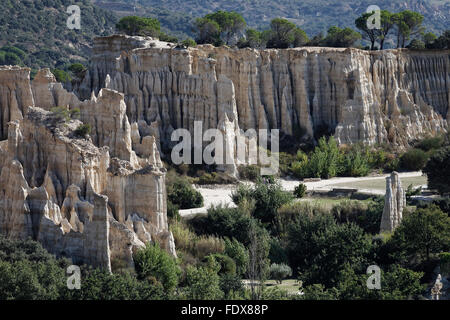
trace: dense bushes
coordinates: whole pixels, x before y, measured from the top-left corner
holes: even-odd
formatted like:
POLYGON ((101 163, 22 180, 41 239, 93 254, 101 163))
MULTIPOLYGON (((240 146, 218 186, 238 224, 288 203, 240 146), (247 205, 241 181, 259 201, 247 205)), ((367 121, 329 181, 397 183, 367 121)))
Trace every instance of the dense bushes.
POLYGON ((404 217, 402 223, 395 231, 391 240, 392 244, 396 249, 396 254, 407 261, 429 261, 433 254, 437 254, 443 251, 448 251, 450 248, 450 217, 435 206, 431 206, 427 208, 417 210, 404 217))
POLYGON ((177 287, 179 270, 175 260, 164 250, 160 248, 158 244, 147 244, 145 248, 137 251, 134 255, 135 268, 139 279, 144 279, 161 284, 166 292, 170 293, 177 287))
POLYGON ((197 43, 203 44, 208 43, 219 45, 223 43, 229 44, 231 39, 242 30, 246 27, 246 23, 243 17, 239 14, 235 12, 228 12, 219 10, 213 13, 207 14, 202 18, 198 18, 195 20, 194 27, 197 34, 197 43))
POLYGON ((167 198, 172 204, 176 206, 180 209, 198 208, 203 206, 203 198, 201 194, 196 190, 192 186, 187 179, 183 177, 179 177, 172 173, 171 173, 166 176, 167 190, 167 198))
POLYGON ((384 205, 384 198, 378 198, 373 201, 367 202, 345 200, 334 206, 331 210, 331 212, 339 223, 354 223, 363 229, 366 233, 373 234, 378 234, 384 205))
POLYGON ((294 192, 294 196, 297 198, 303 198, 306 193, 307 189, 306 185, 302 183, 299 184, 299 185, 295 187, 294 192))
POLYGON ((205 266, 189 266, 187 269, 186 281, 186 285, 184 291, 185 299, 200 300, 212 300, 219 299, 223 298, 224 293, 220 288, 220 278, 218 274, 220 267, 217 263, 214 262, 209 265, 205 266))
POLYGON ((242 165, 238 167, 238 170, 240 179, 247 180, 255 182, 259 179, 261 178, 260 172, 260 168, 256 165, 252 165, 242 166, 242 165))
POLYGON ((81 290, 68 290, 67 285, 68 276, 66 272, 67 268, 71 263, 66 259, 57 259, 46 251, 39 243, 31 240, 11 240, 0 237, 0 299, 53 300, 59 299, 74 300, 107 300, 128 299, 132 300, 149 299, 157 299, 168 298, 162 286, 145 280, 140 280, 128 273, 119 273, 111 274, 103 270, 93 269, 81 265, 81 290))
POLYGON ((82 272, 81 279, 81 290, 66 290, 62 299, 77 300, 157 300, 171 298, 164 290, 162 284, 151 280, 139 280, 134 276, 128 273, 117 273, 111 274, 102 270, 95 269, 82 272))
POLYGON ((82 124, 78 126, 74 132, 76 136, 84 137, 89 134, 91 133, 91 128, 90 124, 82 124))
POLYGON ((331 215, 318 215, 311 217, 304 215, 299 215, 295 224, 290 226, 287 237, 288 243, 288 254, 290 265, 294 270, 298 270, 301 278, 305 284, 312 284, 319 283, 329 286, 335 285, 338 281, 338 276, 347 262, 354 270, 362 271, 367 265, 367 261, 371 246, 371 242, 368 236, 364 233, 362 229, 353 224, 337 224, 331 215))
POLYGON ((252 187, 240 185, 235 192, 233 192, 231 196, 234 203, 238 205, 242 203, 245 199, 254 201, 254 209, 251 215, 264 223, 271 223, 275 220, 278 209, 285 204, 293 200, 292 194, 282 190, 281 184, 265 179, 260 180, 252 187))
POLYGON ((423 171, 427 174, 428 180, 428 187, 431 189, 436 189, 442 194, 446 193, 450 193, 450 146, 441 149, 432 156, 426 165, 423 171))
POLYGON ((160 24, 157 19, 141 17, 133 16, 128 16, 120 19, 116 26, 117 30, 131 36, 137 35, 144 36, 157 36, 160 31, 160 24))
POLYGON ((9 240, 0 236, 0 300, 20 299, 33 300, 37 299, 52 300, 58 299, 65 288, 66 280, 65 269, 70 263, 65 260, 57 260, 44 249, 39 243, 29 240, 25 241, 9 240))
POLYGON ((308 156, 299 150, 297 156, 297 160, 292 165, 292 171, 297 178, 323 178, 327 179, 337 176, 366 176, 370 169, 378 166, 382 160, 386 160, 386 155, 382 153, 370 152, 368 148, 357 145, 350 147, 339 147, 332 136, 328 140, 324 137, 319 139, 318 146, 308 156))
POLYGON ((425 165, 428 159, 427 155, 423 150, 419 149, 411 149, 404 153, 401 157, 400 162, 400 166, 406 170, 415 171, 422 170, 425 165))
POLYGON ((270 273, 272 278, 276 280, 280 283, 282 283, 282 280, 292 275, 292 270, 288 265, 284 264, 277 264, 273 263, 270 267, 270 273))
POLYGON ((229 208, 220 206, 209 208, 207 216, 193 218, 189 223, 197 234, 207 234, 216 235, 222 237, 235 238, 240 242, 246 244, 249 242, 248 233, 250 222, 252 218, 246 215, 242 214, 238 208, 229 208))
POLYGON ((351 146, 341 145, 339 147, 333 137, 328 138, 322 137, 313 151, 307 154, 300 150, 291 162, 290 170, 283 169, 287 173, 291 172, 298 178, 322 178, 326 179, 338 176, 349 176, 356 177, 365 176, 372 170, 387 170, 385 171, 404 170, 417 171, 423 169, 430 156, 436 153, 436 149, 443 144, 443 137, 426 138, 416 143, 416 147, 408 150, 402 154, 394 154, 387 151, 381 147, 374 148, 357 144, 351 146))

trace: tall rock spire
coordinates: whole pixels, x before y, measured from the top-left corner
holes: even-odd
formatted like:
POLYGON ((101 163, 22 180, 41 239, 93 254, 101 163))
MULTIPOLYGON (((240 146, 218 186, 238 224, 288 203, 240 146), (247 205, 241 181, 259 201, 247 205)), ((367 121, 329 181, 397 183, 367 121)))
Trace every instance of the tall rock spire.
POLYGON ((383 212, 382 217, 380 228, 380 232, 391 232, 401 223, 403 210, 406 205, 406 198, 404 189, 402 187, 400 179, 398 173, 394 171, 390 176, 386 178, 386 187, 385 204, 383 212))

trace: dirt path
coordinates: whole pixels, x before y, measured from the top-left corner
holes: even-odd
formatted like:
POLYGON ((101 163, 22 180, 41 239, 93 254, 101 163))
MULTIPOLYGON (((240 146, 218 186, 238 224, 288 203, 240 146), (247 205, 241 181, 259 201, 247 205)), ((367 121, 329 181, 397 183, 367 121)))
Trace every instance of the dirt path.
MULTIPOLYGON (((201 208, 181 210, 179 212, 182 217, 189 218, 201 214, 206 214, 208 208, 212 205, 216 206, 220 204, 235 207, 230 195, 236 186, 234 185, 213 185, 209 186, 194 186, 203 196, 205 206, 201 208)), ((371 181, 382 181, 390 174, 388 174, 369 177, 359 177, 355 178, 351 177, 340 177, 324 180, 304 183, 307 187, 308 190, 315 190, 328 191, 338 187, 343 187, 352 188, 352 184, 355 183, 368 182, 369 187, 371 181)), ((293 191, 296 186, 302 181, 298 180, 292 180, 280 179, 280 182, 283 188, 288 191, 293 191)), ((385 195, 385 189, 373 188, 357 188, 359 191, 377 195, 385 195)), ((412 172, 400 173, 400 178, 413 178, 422 176, 422 171, 412 172)), ((246 183, 253 184, 250 182, 244 182, 246 183)))

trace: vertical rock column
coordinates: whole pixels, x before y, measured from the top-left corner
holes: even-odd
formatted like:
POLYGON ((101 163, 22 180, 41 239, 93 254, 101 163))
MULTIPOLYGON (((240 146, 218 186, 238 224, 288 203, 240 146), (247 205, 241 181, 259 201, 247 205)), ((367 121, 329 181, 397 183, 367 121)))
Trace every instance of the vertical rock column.
POLYGON ((383 212, 382 217, 380 228, 380 232, 392 232, 400 223, 402 219, 402 214, 403 210, 406 205, 406 198, 404 189, 402 187, 400 179, 398 173, 394 171, 391 174, 391 176, 386 178, 386 187, 385 204, 383 212))
POLYGON ((90 221, 87 221, 85 228, 84 251, 84 256, 87 264, 107 270, 111 272, 110 252, 109 243, 109 221, 107 205, 109 198, 103 195, 94 194, 94 206, 93 215, 90 221))

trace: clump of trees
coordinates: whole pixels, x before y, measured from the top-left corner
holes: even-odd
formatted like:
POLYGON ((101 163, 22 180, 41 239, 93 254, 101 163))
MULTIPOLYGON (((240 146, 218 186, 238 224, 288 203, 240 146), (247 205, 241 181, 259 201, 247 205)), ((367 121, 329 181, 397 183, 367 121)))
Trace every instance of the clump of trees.
POLYGON ((173 42, 175 43, 179 40, 175 37, 168 35, 161 31, 160 23, 158 19, 145 17, 131 16, 127 16, 120 19, 116 25, 116 30, 122 33, 132 36, 144 36, 157 37, 162 41, 173 42))
POLYGON ((267 41, 266 48, 283 48, 296 47, 301 46, 307 43, 308 38, 305 32, 299 28, 293 23, 285 19, 280 18, 276 18, 271 21, 270 26, 270 30, 266 33, 267 41))
POLYGON ((280 264, 272 263, 270 267, 270 273, 271 277, 281 284, 283 280, 290 276, 292 276, 292 270, 288 265, 284 264, 280 264))
POLYGON ((122 32, 128 35, 135 36, 151 36, 155 37, 158 36, 161 30, 160 23, 157 19, 151 18, 142 17, 134 16, 128 16, 120 19, 116 25, 116 29, 120 32, 122 32))
POLYGON ((450 193, 450 182, 448 178, 450 175, 450 146, 446 146, 435 153, 430 159, 427 163, 423 171, 427 174, 428 180, 428 186, 430 189, 434 189, 438 190, 441 194, 446 194, 450 193))
POLYGON ((239 14, 235 12, 228 12, 219 10, 219 11, 206 15, 202 18, 198 18, 195 20, 194 27, 197 37, 196 42, 200 44, 209 43, 213 44, 217 46, 223 44, 230 44, 233 40, 233 38, 238 36, 244 29, 246 25, 244 18, 239 14))
POLYGON ((177 176, 171 171, 166 178, 167 198, 170 205, 174 205, 178 209, 184 209, 199 208, 203 206, 203 198, 200 192, 194 189, 186 177, 177 176))
POLYGON ((369 41, 371 50, 377 49, 376 42, 380 45, 377 47, 381 50, 384 49, 385 42, 391 34, 395 39, 397 48, 426 49, 444 49, 449 48, 449 40, 450 30, 445 31, 439 38, 431 32, 425 33, 425 29, 423 26, 424 16, 420 13, 409 10, 405 10, 397 13, 393 13, 386 10, 380 10, 380 28, 369 28, 367 21, 372 17, 375 12, 363 14, 355 20, 355 25, 360 31, 364 39, 369 41))

